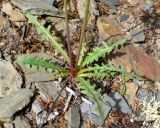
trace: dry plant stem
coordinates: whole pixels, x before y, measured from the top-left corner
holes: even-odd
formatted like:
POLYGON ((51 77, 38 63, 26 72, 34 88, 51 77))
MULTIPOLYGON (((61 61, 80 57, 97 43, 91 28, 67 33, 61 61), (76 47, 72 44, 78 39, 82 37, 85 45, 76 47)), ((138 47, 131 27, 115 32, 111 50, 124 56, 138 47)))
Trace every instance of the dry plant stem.
POLYGON ((49 114, 52 112, 55 105, 61 95, 63 90, 64 90, 67 85, 65 84, 68 82, 68 78, 67 78, 62 82, 61 86, 62 85, 60 92, 58 93, 54 99, 54 103, 53 101, 52 104, 51 103, 47 116, 48 119, 49 114))
POLYGON ((68 23, 69 25, 68 19, 67 6, 67 4, 68 0, 64 0, 65 17, 66 27, 67 37, 67 41, 68 51, 70 62, 69 66, 70 66, 71 75, 74 76, 75 73, 73 72, 75 72, 73 62, 73 57, 72 53, 71 42, 69 32, 69 27, 68 23))
POLYGON ((77 68, 79 58, 81 50, 82 44, 84 42, 84 38, 85 34, 86 26, 88 18, 89 8, 90 0, 85 0, 85 11, 84 15, 83 24, 81 32, 80 41, 78 50, 76 58, 76 66, 75 67, 77 68))

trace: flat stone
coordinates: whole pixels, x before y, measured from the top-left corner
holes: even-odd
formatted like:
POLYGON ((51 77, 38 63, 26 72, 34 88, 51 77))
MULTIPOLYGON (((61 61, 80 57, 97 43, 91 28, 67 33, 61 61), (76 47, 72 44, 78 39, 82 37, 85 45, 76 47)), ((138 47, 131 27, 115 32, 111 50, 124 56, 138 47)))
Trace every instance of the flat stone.
POLYGON ((155 8, 152 8, 154 4, 153 0, 145 0, 145 1, 142 8, 144 12, 145 11, 147 13, 152 13, 154 9, 155 8))
POLYGON ((132 66, 131 62, 130 64, 129 56, 126 52, 122 51, 119 52, 119 50, 116 55, 114 56, 113 54, 112 58, 113 56, 112 61, 112 62, 115 66, 119 67, 120 66, 125 66, 126 71, 130 73, 133 69, 132 66), (118 54, 118 52, 122 55, 120 57, 118 54))
POLYGON ((129 17, 129 15, 125 14, 123 15, 121 15, 121 22, 126 21, 129 17))
POLYGON ((59 23, 63 21, 63 18, 57 17, 48 16, 47 15, 46 20, 54 24, 55 26, 58 22, 59 23))
POLYGON ((160 91, 158 91, 158 93, 156 95, 156 101, 159 102, 160 100, 160 91))
POLYGON ((20 75, 15 69, 13 65, 8 61, 2 60, 0 60, 0 72, 1 70, 0 75, 0 97, 2 97, 11 93, 12 92, 20 89, 22 84, 22 79, 20 75))
POLYGON ((111 6, 119 6, 120 4, 120 0, 101 0, 99 1, 106 5, 111 6))
POLYGON ((125 97, 129 104, 132 105, 133 104, 136 97, 136 94, 138 89, 138 85, 137 85, 133 83, 126 83, 125 86, 126 86, 126 90, 125 97))
POLYGON ((29 89, 20 89, 20 90, 12 92, 12 93, 8 95, 3 98, 0 99, 0 121, 10 122, 12 120, 12 116, 17 112, 20 110, 21 110, 30 102, 30 98, 32 97, 34 93, 33 94, 33 90, 29 89))
POLYGON ((43 109, 40 113, 36 114, 36 123, 38 128, 42 128, 45 123, 47 123, 47 121, 54 120, 58 114, 58 112, 52 112, 48 115, 48 112, 47 111, 43 109), (47 118, 48 117, 48 120, 47 118))
POLYGON ((10 16, 13 10, 13 8, 11 4, 9 3, 3 3, 2 5, 2 9, 1 10, 9 16, 10 16))
POLYGON ((123 49, 122 47, 120 51, 121 55, 120 54, 118 55, 117 53, 117 58, 115 54, 113 57, 112 62, 116 65, 120 66, 121 65, 125 65, 126 68, 128 72, 131 72, 132 70, 139 73, 137 70, 140 70, 141 74, 141 76, 143 76, 147 78, 152 80, 156 81, 160 78, 158 78, 160 73, 159 72, 159 68, 158 64, 159 65, 156 60, 148 56, 141 50, 137 47, 135 47, 130 45, 128 46, 127 46, 123 49), (138 60, 138 64, 135 65, 132 60, 138 60), (150 65, 152 62, 154 66, 150 66, 150 65), (144 67, 146 68, 143 68, 143 66, 144 64, 145 65, 144 67), (137 56, 141 56, 142 57, 137 57, 137 56), (147 59, 147 63, 145 62, 147 59), (140 53, 142 54, 139 55, 139 53, 140 53), (136 68, 137 66, 138 68, 138 69, 136 68), (149 75, 148 73, 149 71, 149 75), (137 52, 138 50, 138 53, 137 52))
MULTIPOLYGON (((57 111, 49 113, 48 113, 46 109, 44 109, 44 105, 48 105, 46 104, 50 101, 48 100, 52 100, 48 97, 44 95, 46 94, 43 94, 43 92, 39 92, 39 96, 38 94, 37 96, 34 100, 32 104, 32 112, 33 112, 32 114, 34 113, 36 121, 37 127, 40 127, 41 128, 43 124, 44 124, 48 121, 50 120, 54 120, 59 113, 57 111), (41 103, 43 102, 44 104, 41 103)), ((31 117, 29 115, 26 115, 30 117, 29 118, 31 118, 31 121, 32 119, 32 115, 31 117)))
POLYGON ((26 12, 28 12, 35 15, 47 15, 60 17, 64 17, 64 13, 53 6, 50 5, 50 4, 43 0, 11 0, 11 2, 19 8, 25 13, 26 12))
POLYGON ((53 4, 55 0, 43 0, 45 1, 49 4, 52 5, 53 5, 53 4))
POLYGON ((121 47, 120 49, 115 51, 112 61, 116 67, 117 66, 123 65, 128 68, 129 71, 133 71, 137 74, 142 77, 144 77, 153 81, 160 81, 160 63, 158 63, 158 61, 152 57, 148 55, 142 50, 139 48, 132 45, 126 45, 125 47, 121 47), (125 61, 124 59, 125 57, 125 61))
POLYGON ((21 117, 16 117, 15 120, 11 121, 13 122, 7 123, 4 124, 5 128, 31 128, 31 126, 29 122, 29 120, 27 123, 27 119, 19 118, 21 117))
POLYGON ((151 100, 153 96, 152 92, 149 92, 145 89, 139 89, 137 93, 137 96, 140 101, 144 100, 147 102, 151 101, 151 100), (147 100, 145 100, 145 99, 146 99, 147 100))
POLYGON ((68 128, 79 128, 80 126, 80 109, 77 107, 70 107, 68 113, 67 111, 68 115, 68 128))
MULTIPOLYGON (((97 125, 102 125, 103 123, 100 117, 100 115, 98 111, 97 110, 97 105, 98 104, 94 103, 92 105, 85 103, 87 102, 82 102, 82 104, 80 106, 81 112, 83 116, 82 115, 84 121, 85 120, 92 121, 97 125)), ((104 113, 105 118, 109 113, 111 109, 112 108, 110 104, 106 102, 104 106, 103 106, 105 110, 104 113)))
POLYGON ((132 114, 132 110, 128 104, 122 96, 117 92, 112 92, 107 95, 105 95, 104 100, 110 104, 110 105, 118 110, 119 110, 124 113, 131 115, 132 114))
POLYGON ((100 40, 99 42, 107 40, 108 41, 108 39, 112 38, 109 42, 113 42, 118 40, 118 39, 122 38, 122 36, 124 33, 119 23, 115 20, 114 16, 111 15, 107 17, 102 16, 104 17, 99 17, 97 21, 97 25, 99 32, 100 40))
POLYGON ((160 63, 158 63, 158 61, 152 57, 146 54, 141 50, 135 47, 131 47, 127 49, 130 50, 130 61, 132 65, 133 69, 133 71, 135 71, 138 75, 143 76, 151 80, 155 81, 159 81, 160 79, 160 63))
MULTIPOLYGON (((90 0, 89 13, 88 17, 89 21, 90 21, 95 19, 96 18, 94 17, 99 15, 99 11, 98 11, 96 2, 94 0, 90 0)), ((85 9, 84 8, 85 4, 85 0, 77 0, 77 9, 81 19, 84 17, 84 13, 85 9)))
MULTIPOLYGON (((69 31, 71 38, 72 38, 77 29, 77 28, 81 26, 80 20, 78 19, 73 19, 75 20, 70 20, 69 25, 68 23, 69 27, 69 31)), ((65 29, 66 27, 66 23, 65 20, 63 20, 59 21, 59 22, 55 24, 55 27, 57 31, 62 32, 63 35, 66 35, 65 31, 66 33, 65 29)))
MULTIPOLYGON (((56 81, 51 81, 53 82, 41 82, 35 83, 36 88, 48 98, 50 97, 55 98, 55 94, 56 96, 61 89, 60 84, 60 83, 56 81)), ((61 96, 65 98, 67 95, 64 89, 61 94, 61 96)))
POLYGON ((22 22, 26 21, 26 19, 24 15, 18 10, 13 10, 11 14, 9 19, 14 22, 22 22))
POLYGON ((140 28, 136 28, 130 31, 130 32, 132 36, 132 42, 136 43, 139 42, 143 42, 145 40, 145 36, 143 31, 144 30, 140 28))

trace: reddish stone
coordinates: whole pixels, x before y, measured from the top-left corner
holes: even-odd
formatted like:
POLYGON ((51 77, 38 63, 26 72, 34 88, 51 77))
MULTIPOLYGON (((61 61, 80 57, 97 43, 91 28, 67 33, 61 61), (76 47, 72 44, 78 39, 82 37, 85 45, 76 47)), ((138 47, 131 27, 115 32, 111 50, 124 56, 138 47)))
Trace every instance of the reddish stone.
POLYGON ((97 21, 97 26, 99 31, 100 39, 100 43, 103 39, 103 41, 106 40, 109 42, 112 42, 117 40, 121 38, 124 33, 121 27, 114 17, 114 16, 111 15, 107 17, 99 17, 97 21), (108 40, 110 39, 111 41, 108 40))
MULTIPOLYGON (((134 46, 130 44, 120 49, 115 51, 115 54, 112 55, 112 63, 116 65, 117 66, 124 65, 126 68, 128 72, 134 71, 135 72, 139 75, 143 77, 147 78, 154 81, 160 81, 160 64, 152 57, 146 54, 145 53, 145 52, 134 46)), ((114 17, 114 16, 109 15, 111 16, 105 17, 99 17, 97 21, 97 25, 99 32, 100 40, 99 42, 107 40, 107 42, 112 42, 116 41, 121 38, 125 38, 126 37, 121 27, 114 17)))
POLYGON ((112 59, 112 62, 117 66, 121 65, 125 65, 125 66, 129 72, 132 70, 137 73, 137 74, 141 76, 149 79, 155 81, 160 81, 160 65, 157 60, 156 60, 152 57, 148 55, 143 51, 137 47, 136 47, 132 45, 128 45, 118 50, 117 51, 117 58, 112 59), (121 56, 118 54, 122 53, 121 56))

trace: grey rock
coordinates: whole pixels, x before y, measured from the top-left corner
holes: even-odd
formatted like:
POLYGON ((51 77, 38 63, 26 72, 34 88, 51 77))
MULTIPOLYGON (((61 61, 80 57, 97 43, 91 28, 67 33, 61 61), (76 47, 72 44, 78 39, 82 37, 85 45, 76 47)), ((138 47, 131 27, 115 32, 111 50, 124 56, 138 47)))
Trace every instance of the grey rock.
POLYGON ((132 110, 123 97, 117 92, 111 92, 113 93, 109 93, 108 95, 105 95, 104 100, 110 104, 110 105, 118 110, 122 111, 124 113, 131 115, 132 114, 132 110))
POLYGON ((22 83, 22 79, 20 75, 15 69, 13 65, 8 61, 2 60, 0 60, 0 97, 4 97, 6 95, 10 94, 12 92, 17 90, 21 88, 22 83))
MULTIPOLYGON (((131 25, 131 23, 132 25, 135 20, 134 16, 133 15, 129 15, 129 17, 126 22, 131 25)), ((129 29, 129 26, 128 27, 129 29)))
POLYGON ((136 43, 139 42, 143 42, 145 40, 145 36, 143 31, 144 30, 140 28, 136 28, 130 31, 130 32, 132 36, 132 42, 136 43))
MULTIPOLYGON (((96 15, 97 17, 99 15, 99 11, 98 11, 96 2, 93 0, 90 1, 89 12, 90 12, 88 17, 90 18, 88 19, 94 19, 96 15)), ((83 0, 77 0, 77 9, 81 19, 82 18, 84 17, 84 13, 85 9, 84 11, 85 1, 83 0)))
POLYGON ((45 110, 42 111, 38 114, 36 114, 36 120, 37 128, 42 128, 43 127, 43 123, 44 125, 47 121, 51 120, 54 120, 55 118, 58 114, 57 112, 52 112, 48 115, 48 112, 45 110), (48 117, 48 120, 47 118, 48 117))
MULTIPOLYGON (((71 37, 73 37, 74 33, 76 32, 77 28, 81 26, 80 20, 78 19, 73 19, 75 20, 70 20, 69 25, 69 32, 71 37)), ((64 34, 67 34, 63 32, 65 32, 66 21, 65 20, 61 20, 61 21, 55 24, 55 27, 57 31, 62 32, 62 34, 66 35, 64 34)))
POLYGON ((43 127, 41 126, 47 122, 47 111, 46 110, 41 112, 40 112, 38 116, 36 114, 36 119, 37 127, 39 128, 43 127))
POLYGON ((77 107, 70 107, 68 113, 68 128, 79 128, 80 126, 80 109, 77 107))
POLYGON ((151 0, 145 0, 145 1, 142 8, 143 10, 144 11, 148 13, 152 13, 153 12, 153 8, 154 2, 151 0))
MULTIPOLYGON (((103 123, 100 117, 100 115, 97 110, 97 104, 95 103, 92 104, 94 105, 90 105, 85 102, 83 102, 80 106, 81 111, 83 119, 83 120, 87 120, 92 121, 96 124, 98 125, 102 125, 103 123)), ((104 109, 105 108, 104 116, 106 117, 109 113, 112 107, 111 106, 109 103, 105 103, 104 109)))
POLYGON ((60 17, 64 17, 64 15, 63 11, 61 11, 56 8, 52 6, 48 3, 43 0, 11 0, 11 2, 19 8, 25 13, 26 12, 30 12, 31 14, 40 15, 47 15, 60 17))
MULTIPOLYGON (((101 3, 107 5, 109 7, 109 14, 114 14, 117 13, 117 7, 116 7, 118 5, 118 3, 116 3, 117 0, 113 0, 113 1, 112 0, 100 0, 101 3)), ((118 1, 120 1, 118 0, 118 1)))
POLYGON ((125 14, 123 15, 121 15, 121 20, 120 18, 121 22, 126 21, 129 17, 129 15, 125 14))
POLYGON ((23 109, 30 101, 30 99, 33 95, 33 93, 34 95, 33 90, 27 89, 20 89, 20 90, 12 92, 10 95, 5 96, 5 97, 0 99, 0 119, 1 121, 5 121, 8 122, 12 120, 12 116, 18 111, 23 109))
POLYGON ((144 101, 148 102, 152 99, 153 95, 152 92, 149 92, 145 89, 139 89, 137 93, 138 100, 139 98, 141 102, 142 100, 147 99, 144 101))
POLYGON ((55 0, 43 0, 45 1, 49 4, 52 5, 53 5, 53 4, 55 0))
MULTIPOLYGON (((33 111, 32 115, 34 113, 36 118, 34 119, 36 119, 36 123, 38 128, 41 128, 43 124, 44 124, 48 121, 50 120, 54 120, 55 118, 59 113, 55 111, 55 112, 48 113, 44 108, 42 105, 41 101, 42 102, 43 99, 43 102, 48 102, 47 96, 46 98, 43 93, 39 92, 41 94, 36 97, 38 98, 35 98, 33 103, 32 104, 32 113, 33 111)), ((32 116, 28 114, 27 117, 31 120, 32 120, 32 116)))
POLYGON ((159 90, 156 95, 156 101, 158 101, 159 103, 160 99, 160 90, 159 90))
POLYGON ((49 81, 52 77, 53 75, 54 74, 49 72, 37 70, 36 72, 35 70, 28 68, 28 70, 26 66, 25 69, 27 69, 27 72, 25 74, 26 81, 26 85, 30 85, 32 83, 45 81, 49 81))
POLYGON ((111 14, 116 14, 117 13, 117 9, 118 8, 114 7, 110 9, 109 8, 108 12, 111 16, 111 14))
POLYGON ((129 7, 127 3, 126 3, 122 6, 126 9, 129 7))
MULTIPOLYGON (((46 97, 50 97, 55 98, 55 94, 56 96, 61 89, 60 87, 60 83, 56 81, 51 81, 53 82, 41 82, 35 83, 36 88, 40 91, 39 92, 43 93, 46 97)), ((64 89, 61 94, 62 97, 66 97, 67 95, 64 89)))
POLYGON ((13 122, 7 123, 4 124, 5 128, 31 128, 31 124, 30 126, 29 121, 26 120, 28 119, 23 119, 19 117, 16 117, 18 118, 14 118, 16 119, 12 121, 13 122))
POLYGON ((120 4, 120 0, 100 0, 101 3, 102 1, 102 3, 111 7, 112 6, 119 6, 120 4))
POLYGON ((145 83, 145 81, 143 80, 134 79, 133 82, 139 86, 142 87, 145 83))
POLYGON ((31 128, 31 124, 30 126, 29 121, 26 120, 28 119, 23 119, 19 117, 18 117, 13 121, 15 128, 31 128))

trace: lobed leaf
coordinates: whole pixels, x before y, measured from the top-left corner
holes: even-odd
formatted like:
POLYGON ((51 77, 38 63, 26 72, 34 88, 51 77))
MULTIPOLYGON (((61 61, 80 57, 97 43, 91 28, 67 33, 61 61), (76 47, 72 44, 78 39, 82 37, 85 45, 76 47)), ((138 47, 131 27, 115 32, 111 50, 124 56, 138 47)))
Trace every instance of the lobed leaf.
POLYGON ((90 66, 86 68, 82 69, 78 72, 77 76, 91 78, 101 79, 101 80, 105 78, 107 78, 111 76, 113 76, 117 73, 123 73, 125 72, 124 68, 116 68, 113 64, 109 63, 108 64, 96 65, 92 67, 90 66))
POLYGON ((50 40, 52 45, 54 46, 58 53, 61 53, 65 60, 69 63, 69 59, 67 54, 63 48, 62 47, 63 45, 58 43, 57 40, 58 42, 58 38, 51 35, 50 30, 50 25, 47 29, 44 27, 44 23, 40 23, 38 22, 36 17, 29 13, 27 13, 26 16, 29 20, 31 23, 35 24, 38 31, 38 32, 41 31, 42 31, 44 35, 43 38, 47 40, 50 40))
POLYGON ((102 121, 105 119, 104 114, 104 105, 103 101, 98 98, 101 96, 101 89, 95 90, 95 85, 91 85, 90 81, 88 80, 86 80, 80 77, 79 77, 77 78, 80 84, 79 83, 79 87, 81 91, 81 93, 82 93, 86 95, 90 98, 94 100, 95 101, 97 105, 97 109, 100 115, 102 121))
POLYGON ((118 48, 116 47, 120 46, 124 44, 126 40, 124 39, 122 39, 116 42, 111 45, 109 45, 104 42, 102 42, 102 43, 105 48, 102 48, 98 47, 94 48, 92 52, 90 53, 89 54, 82 63, 81 67, 83 67, 92 63, 95 61, 99 61, 97 60, 101 57, 103 57, 107 54, 110 54, 114 48, 118 48))
POLYGON ((18 62, 22 64, 29 65, 31 67, 37 67, 37 69, 42 68, 46 70, 47 72, 50 68, 50 70, 55 71, 55 70, 60 71, 65 71, 66 69, 50 60, 49 60, 42 58, 35 57, 31 56, 27 55, 29 56, 24 55, 26 56, 22 56, 18 57, 18 62))

